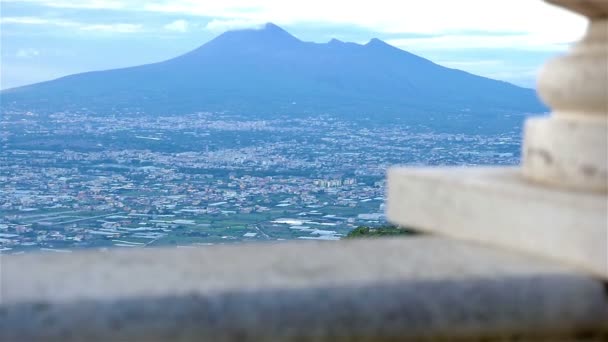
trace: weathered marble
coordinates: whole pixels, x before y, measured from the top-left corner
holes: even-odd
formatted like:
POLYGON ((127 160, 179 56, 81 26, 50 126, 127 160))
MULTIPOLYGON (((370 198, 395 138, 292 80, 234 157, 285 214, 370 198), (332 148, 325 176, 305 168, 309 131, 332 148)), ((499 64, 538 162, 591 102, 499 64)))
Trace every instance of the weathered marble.
POLYGON ((570 191, 551 188, 529 182, 522 176, 517 168, 430 168, 426 169, 392 168, 388 174, 387 216, 392 222, 455 238, 484 243, 490 245, 554 259, 608 279, 608 198, 605 194, 570 191))
MULTIPOLYGON (((539 75, 538 88, 539 96, 553 109, 550 117, 530 119, 526 122, 522 163, 522 173, 529 179, 552 186, 585 191, 608 193, 608 15, 591 19, 586 37, 572 48, 570 53, 548 62, 539 75)), ((571 1, 555 1, 569 7, 588 6, 589 10, 597 11, 597 15, 601 15, 600 8, 608 9, 608 1, 597 2, 571 1)))
POLYGON ((513 254, 472 244, 430 237, 329 242, 259 244, 204 247, 196 249, 153 249, 106 252, 84 252, 67 255, 46 254, 1 256, 0 341, 102 341, 117 340, 140 341, 207 341, 310 340, 371 340, 386 339, 518 336, 546 337, 552 339, 604 333, 608 319, 608 303, 602 283, 568 268, 524 255, 513 254))
POLYGON ((568 117, 555 117, 551 118, 542 117, 527 119, 524 136, 526 142, 524 148, 522 170, 524 175, 529 179, 547 186, 578 191, 583 190, 604 193, 608 187, 608 120, 600 119, 581 120, 568 117), (596 148, 588 148, 592 145, 596 148))
POLYGON ((532 118, 526 122, 523 147, 521 168, 394 168, 388 172, 388 217, 392 222, 459 239, 474 241, 550 258, 581 269, 608 280, 608 0, 549 0, 547 1, 587 16, 590 22, 586 36, 565 55, 547 63, 539 77, 538 88, 539 96, 552 108, 551 116, 532 118))

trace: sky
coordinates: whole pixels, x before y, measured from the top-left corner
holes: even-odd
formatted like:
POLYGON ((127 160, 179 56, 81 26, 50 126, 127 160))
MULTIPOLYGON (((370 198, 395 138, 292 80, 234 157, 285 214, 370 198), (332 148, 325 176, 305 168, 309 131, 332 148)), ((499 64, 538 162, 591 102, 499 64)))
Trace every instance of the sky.
POLYGON ((362 43, 376 38, 445 66, 531 88, 535 86, 535 74, 547 59, 565 52, 571 44, 583 37, 587 21, 582 17, 538 0, 241 0, 0 0, 0 88, 5 89, 52 79, 75 73, 124 67, 162 61, 192 50, 227 30, 259 27, 267 22, 273 22, 302 40, 322 43, 333 39, 362 43))

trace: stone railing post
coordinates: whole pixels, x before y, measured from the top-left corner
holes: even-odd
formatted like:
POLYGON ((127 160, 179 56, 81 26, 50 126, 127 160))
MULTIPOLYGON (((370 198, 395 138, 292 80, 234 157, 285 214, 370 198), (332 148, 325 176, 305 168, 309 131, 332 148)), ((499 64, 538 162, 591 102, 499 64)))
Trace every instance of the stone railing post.
POLYGON ((556 59, 546 64, 539 77, 538 86, 539 95, 553 110, 551 117, 530 119, 526 124, 522 165, 524 175, 529 179, 554 186, 586 191, 594 191, 606 193, 608 189, 608 20, 608 0, 545 0, 587 16, 590 20, 586 37, 574 47, 568 55, 556 59))
POLYGON ((521 168, 391 168, 388 173, 388 190, 387 211, 388 219, 397 224, 460 239, 507 248, 554 259, 590 272, 608 280, 608 0, 544 0, 586 16, 590 22, 585 39, 574 45, 569 53, 548 63, 540 74, 538 87, 539 95, 552 109, 551 116, 528 119, 525 126, 522 164, 521 168))

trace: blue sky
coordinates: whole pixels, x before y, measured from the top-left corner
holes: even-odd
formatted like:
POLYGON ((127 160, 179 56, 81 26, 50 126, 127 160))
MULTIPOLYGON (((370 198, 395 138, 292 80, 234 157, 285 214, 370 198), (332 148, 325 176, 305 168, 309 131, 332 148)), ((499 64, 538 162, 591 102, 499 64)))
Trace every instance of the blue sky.
POLYGON ((583 18, 536 0, 376 0, 372 1, 340 0, 148 0, 0 0, 0 34, 1 42, 0 85, 2 89, 48 80, 74 73, 123 67, 165 60, 196 48, 226 30, 255 27, 267 22, 274 22, 302 40, 324 42, 334 39, 364 43, 375 37, 446 66, 533 88, 536 71, 550 57, 563 52, 584 33, 586 24, 583 18))

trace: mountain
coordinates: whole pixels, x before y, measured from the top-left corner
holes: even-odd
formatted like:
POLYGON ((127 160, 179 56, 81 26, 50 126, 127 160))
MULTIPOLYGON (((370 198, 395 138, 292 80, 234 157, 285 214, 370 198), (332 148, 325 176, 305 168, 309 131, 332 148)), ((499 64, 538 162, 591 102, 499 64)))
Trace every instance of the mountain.
POLYGON ((334 39, 324 44, 303 42, 274 24, 267 24, 262 28, 226 32, 189 53, 163 62, 114 70, 90 72, 68 76, 51 81, 5 90, 0 93, 3 108, 35 110, 46 112, 84 108, 99 114, 141 115, 146 114, 175 114, 199 111, 222 111, 255 115, 291 115, 328 113, 353 117, 380 118, 405 118, 462 114, 487 117, 547 111, 531 90, 438 65, 430 61, 392 46, 378 39, 373 39, 366 44, 347 43, 334 39))

